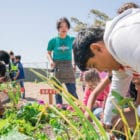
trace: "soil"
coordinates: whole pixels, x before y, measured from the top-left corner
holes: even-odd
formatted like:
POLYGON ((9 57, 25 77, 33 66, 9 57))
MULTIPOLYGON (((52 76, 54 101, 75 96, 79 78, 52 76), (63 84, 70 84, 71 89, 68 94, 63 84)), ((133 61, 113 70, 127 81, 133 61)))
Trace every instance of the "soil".
MULTIPOLYGON (((43 83, 37 83, 25 82, 25 86, 26 94, 25 94, 27 102, 28 101, 33 101, 44 100, 42 101, 50 103, 49 102, 49 95, 47 94, 41 94, 40 91, 42 89, 51 89, 47 84, 43 83)), ((77 84, 76 89, 77 87, 77 93, 80 100, 82 100, 83 96, 83 92, 82 89, 81 84, 77 84)), ((53 104, 55 104, 55 100, 54 95, 53 93, 53 104)), ((64 99, 64 103, 68 103, 65 101, 64 99)))
MULTIPOLYGON (((49 103, 49 95, 47 94, 41 94, 40 90, 43 89, 51 89, 47 84, 43 83, 27 82, 25 82, 25 101, 30 101, 28 102, 36 101, 40 101, 40 100, 45 102, 46 104, 46 102, 49 103)), ((82 100, 83 96, 83 93, 81 84, 80 83, 76 85, 78 97, 79 97, 79 100, 82 100)), ((8 101, 8 96, 4 93, 0 92, 0 99, 3 103, 4 102, 8 101)), ((55 104, 55 98, 53 93, 53 97, 52 104, 55 104)), ((64 99, 63 102, 64 100, 64 104, 67 103, 64 99)))

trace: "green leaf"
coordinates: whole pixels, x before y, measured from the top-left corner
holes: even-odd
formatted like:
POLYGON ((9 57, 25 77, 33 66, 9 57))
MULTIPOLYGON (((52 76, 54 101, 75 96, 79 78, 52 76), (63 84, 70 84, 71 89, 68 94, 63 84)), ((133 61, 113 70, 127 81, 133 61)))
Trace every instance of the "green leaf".
POLYGON ((115 114, 119 114, 118 110, 117 109, 113 109, 112 112, 115 114))
POLYGON ((116 98, 119 103, 124 97, 123 97, 117 92, 113 90, 112 93, 112 94, 115 98, 115 100, 116 98))
POLYGON ((16 129, 14 129, 10 131, 7 135, 3 136, 0 137, 0 140, 28 140, 26 139, 34 140, 32 138, 23 134, 17 131, 19 130, 16 129))
POLYGON ((58 135, 56 138, 56 140, 63 140, 62 136, 58 135))
POLYGON ((120 107, 121 106, 124 106, 129 104, 129 103, 133 101, 133 98, 125 98, 123 99, 119 102, 120 107))

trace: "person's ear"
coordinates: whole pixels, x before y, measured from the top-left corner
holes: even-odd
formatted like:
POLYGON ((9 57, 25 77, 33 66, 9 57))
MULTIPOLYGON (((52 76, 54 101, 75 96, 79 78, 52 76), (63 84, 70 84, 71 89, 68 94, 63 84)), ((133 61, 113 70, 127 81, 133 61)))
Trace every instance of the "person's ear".
POLYGON ((91 51, 95 53, 98 52, 102 51, 101 45, 98 43, 92 43, 90 46, 91 51))

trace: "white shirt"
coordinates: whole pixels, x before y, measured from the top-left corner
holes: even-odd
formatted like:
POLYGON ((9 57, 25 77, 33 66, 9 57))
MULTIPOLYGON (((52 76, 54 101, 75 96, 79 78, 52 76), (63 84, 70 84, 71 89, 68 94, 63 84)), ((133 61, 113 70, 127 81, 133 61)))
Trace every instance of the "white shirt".
POLYGON ((114 113, 111 111, 115 108, 112 102, 112 100, 116 101, 114 96, 112 96, 112 91, 115 91, 121 94, 121 96, 126 97, 126 95, 127 95, 131 80, 132 80, 132 76, 131 76, 127 74, 122 71, 112 71, 112 80, 110 88, 109 94, 106 101, 104 112, 104 117, 103 122, 108 125, 111 125, 111 121, 113 116, 114 116, 114 113))
POLYGON ((140 70, 140 9, 129 9, 113 19, 113 20, 107 23, 105 32, 104 37, 105 44, 107 48, 111 54, 118 62, 124 66, 124 70, 117 71, 113 71, 113 75, 112 82, 110 89, 110 91, 106 104, 104 112, 104 120, 103 120, 105 124, 111 124, 111 120, 113 115, 112 111, 114 107, 112 103, 112 99, 114 99, 114 98, 111 93, 112 90, 114 90, 121 94, 123 97, 127 93, 132 77, 132 76, 136 75, 139 76, 140 70))
POLYGON ((128 66, 132 68, 135 71, 140 73, 140 9, 129 9, 113 19, 114 20, 110 21, 107 23, 105 32, 104 37, 105 44, 107 48, 112 55, 118 62, 124 66, 128 66))

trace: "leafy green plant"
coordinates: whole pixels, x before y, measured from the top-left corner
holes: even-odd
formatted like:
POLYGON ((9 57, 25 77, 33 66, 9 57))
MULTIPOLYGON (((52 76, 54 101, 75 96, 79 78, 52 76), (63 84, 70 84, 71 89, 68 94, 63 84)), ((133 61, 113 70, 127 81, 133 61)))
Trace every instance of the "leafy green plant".
MULTIPOLYGON (((36 103, 31 104, 31 103, 25 105, 18 109, 19 108, 10 108, 5 111, 4 116, 2 120, 0 120, 0 138, 7 135, 16 128, 17 133, 26 135, 32 139, 43 140, 49 140, 52 138, 47 135, 46 130, 51 127, 53 131, 54 137, 57 140, 73 140, 71 139, 80 140, 109 140, 108 132, 104 129, 102 125, 99 121, 93 114, 86 106, 84 106, 82 102, 76 99, 69 93, 66 90, 62 85, 55 77, 51 77, 47 78, 39 73, 33 70, 32 71, 44 81, 57 91, 57 92, 61 94, 66 101, 71 105, 74 110, 74 112, 72 112, 68 110, 63 110, 56 108, 56 106, 45 104, 40 105, 36 103), (90 122, 84 115, 84 111, 80 109, 82 108, 88 112, 93 121, 94 122, 90 122)), ((118 114, 120 114, 122 120, 124 124, 125 131, 123 132, 116 131, 114 126, 110 133, 112 133, 116 132, 125 135, 128 140, 133 140, 139 133, 140 124, 136 109, 133 104, 132 101, 134 100, 127 98, 123 98, 116 92, 111 93, 114 95, 116 100, 117 100, 117 104, 113 101, 114 104, 117 110, 118 114), (127 106, 131 106, 134 110, 137 124, 133 135, 131 135, 131 132, 128 124, 127 121, 124 116, 123 108, 127 106)))
POLYGON ((52 111, 53 110, 66 121, 73 130, 74 130, 78 137, 79 140, 79 138, 86 139, 96 139, 107 140, 108 138, 107 134, 102 125, 99 121, 89 109, 85 106, 80 101, 75 98, 68 92, 66 90, 61 84, 55 77, 46 78, 46 77, 37 72, 32 69, 31 70, 31 71, 41 78, 44 82, 44 79, 47 83, 48 84, 62 95, 65 100, 72 106, 75 111, 75 112, 79 119, 79 121, 82 127, 82 129, 76 128, 76 124, 69 121, 69 119, 61 113, 58 109, 51 106, 52 111), (85 117, 83 111, 79 108, 83 108, 89 112, 91 118, 93 119, 94 125, 85 117), (62 92, 59 92, 60 91, 62 92))
POLYGON ((16 81, 12 81, 8 82, 2 83, 0 85, 0 91, 5 92, 3 93, 8 94, 10 101, 13 107, 15 107, 17 105, 20 98, 20 88, 18 84, 17 85, 16 81))
POLYGON ((21 133, 35 138, 44 137, 44 135, 46 134, 38 132, 44 127, 40 125, 47 123, 47 115, 45 114, 41 115, 41 119, 40 116, 40 115, 42 108, 42 106, 36 103, 32 103, 34 104, 27 104, 18 110, 19 109, 13 108, 14 109, 10 108, 5 111, 2 121, 1 119, 0 122, 0 136, 4 136, 6 140, 6 136, 8 136, 10 132, 14 130, 16 127, 16 131, 20 132, 17 134, 21 133), (39 123, 38 120, 39 120, 40 120, 39 123), (38 126, 37 124, 38 121, 38 126))
POLYGON ((114 96, 117 101, 117 105, 115 101, 113 101, 113 103, 121 117, 121 119, 124 125, 124 132, 125 133, 121 132, 115 130, 115 125, 114 128, 113 127, 112 132, 116 132, 124 135, 125 137, 126 135, 126 139, 129 140, 135 140, 133 139, 137 136, 135 135, 138 134, 140 129, 140 123, 136 108, 134 105, 133 100, 132 98, 125 98, 120 95, 120 94, 115 91, 112 91, 112 95, 114 96), (133 109, 135 114, 136 122, 136 126, 134 130, 133 131, 133 135, 131 134, 131 130, 130 126, 129 126, 124 114, 124 109, 126 106, 133 109))

